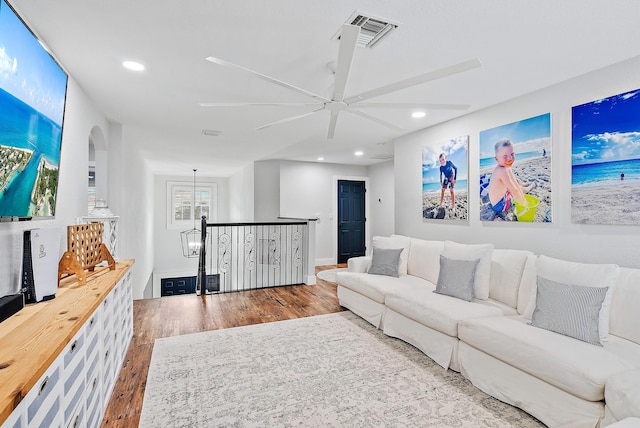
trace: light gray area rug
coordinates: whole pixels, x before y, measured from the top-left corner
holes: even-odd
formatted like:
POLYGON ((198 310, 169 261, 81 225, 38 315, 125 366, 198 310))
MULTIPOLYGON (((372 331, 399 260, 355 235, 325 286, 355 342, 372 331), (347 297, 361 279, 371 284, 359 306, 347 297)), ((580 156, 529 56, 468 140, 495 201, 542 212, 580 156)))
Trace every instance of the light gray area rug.
POLYGON ((287 427, 291 426, 314 427, 542 427, 541 423, 522 411, 486 395, 457 373, 444 370, 421 352, 404 342, 387 336, 350 312, 332 314, 186 335, 156 340, 149 369, 140 423, 140 427, 287 427))
POLYGON ((327 281, 332 282, 336 282, 336 273, 340 271, 345 271, 348 269, 346 268, 337 268, 333 269, 329 269, 323 270, 318 272, 316 276, 321 279, 327 281))

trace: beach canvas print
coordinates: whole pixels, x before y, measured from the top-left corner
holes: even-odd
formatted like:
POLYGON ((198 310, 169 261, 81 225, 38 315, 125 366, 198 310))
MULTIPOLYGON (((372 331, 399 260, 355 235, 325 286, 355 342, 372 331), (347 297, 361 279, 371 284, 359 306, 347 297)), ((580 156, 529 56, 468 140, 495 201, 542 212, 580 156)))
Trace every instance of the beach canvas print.
POLYGON ((588 224, 640 224, 640 89, 632 91, 572 107, 572 172, 571 213, 573 223, 588 224))
POLYGON ((460 220, 468 220, 468 155, 469 135, 449 139, 443 142, 424 145, 422 156, 423 219, 460 220))
POLYGON ((482 131, 480 137, 480 220, 487 221, 552 222, 551 162, 552 151, 551 142, 551 114, 545 114, 482 131))

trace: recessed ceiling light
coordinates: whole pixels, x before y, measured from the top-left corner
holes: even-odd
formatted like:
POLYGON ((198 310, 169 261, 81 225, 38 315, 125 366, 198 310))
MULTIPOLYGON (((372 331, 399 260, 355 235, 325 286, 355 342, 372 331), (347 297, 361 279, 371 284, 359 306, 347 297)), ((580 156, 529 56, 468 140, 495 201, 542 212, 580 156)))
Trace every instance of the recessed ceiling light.
POLYGON ((358 151, 354 152, 354 155, 357 156, 362 156, 363 154, 363 152, 361 151, 358 151))
POLYGON ((324 157, 318 157, 317 160, 320 161, 324 161, 324 157))
POLYGON ((133 61, 125 61, 121 64, 126 68, 133 71, 142 71, 146 68, 143 64, 133 61))
POLYGON ((412 117, 415 118, 421 118, 426 116, 426 112, 422 111, 417 111, 413 113, 412 112, 412 117))

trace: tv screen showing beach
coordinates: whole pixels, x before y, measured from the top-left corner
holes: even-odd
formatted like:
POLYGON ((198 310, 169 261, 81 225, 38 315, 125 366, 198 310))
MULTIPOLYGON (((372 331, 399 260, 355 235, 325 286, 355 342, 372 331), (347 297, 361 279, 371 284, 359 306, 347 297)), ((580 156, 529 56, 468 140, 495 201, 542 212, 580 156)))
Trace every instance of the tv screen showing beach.
POLYGON ((551 115, 548 113, 485 130, 480 132, 480 220, 487 221, 552 222, 551 158, 552 154, 551 139, 551 115))
POLYGON ((67 75, 27 27, 5 0, 0 1, 0 217, 51 217, 55 215, 64 111, 67 85, 67 75))
POLYGON ((573 107, 572 112, 572 190, 571 194, 572 222, 582 224, 640 224, 640 89, 638 89, 573 107))

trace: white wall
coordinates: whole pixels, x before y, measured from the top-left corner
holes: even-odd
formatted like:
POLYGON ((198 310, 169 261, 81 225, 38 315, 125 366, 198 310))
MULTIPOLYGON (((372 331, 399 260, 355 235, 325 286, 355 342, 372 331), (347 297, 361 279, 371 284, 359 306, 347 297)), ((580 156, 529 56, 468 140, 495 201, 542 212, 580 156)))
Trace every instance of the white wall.
POLYGON ((88 214, 87 202, 88 182, 87 176, 88 170, 89 136, 94 125, 100 127, 108 138, 108 123, 104 116, 96 109, 71 76, 68 83, 68 90, 65 113, 57 200, 56 205, 56 217, 52 220, 43 220, 14 223, 0 223, 0 296, 18 292, 19 287, 22 252, 22 235, 24 230, 38 228, 58 228, 61 233, 60 251, 66 250, 66 227, 76 223, 77 218, 88 214))
POLYGON ((320 265, 337 263, 337 222, 336 185, 337 179, 368 179, 368 167, 306 162, 280 161, 280 216, 286 217, 313 218, 319 217, 316 227, 316 264, 320 265))
POLYGON ((145 290, 150 288, 155 248, 153 230, 154 208, 153 176, 142 155, 138 150, 132 149, 136 141, 140 138, 138 130, 132 127, 123 127, 118 124, 110 124, 110 131, 111 137, 108 156, 109 166, 109 191, 108 204, 112 212, 120 217, 118 228, 118 255, 120 259, 136 259, 132 269, 133 298, 138 299, 145 297, 145 290))
POLYGON ((395 233, 428 239, 447 239, 467 243, 491 242, 498 248, 510 248, 527 249, 550 256, 574 261, 616 263, 622 266, 640 267, 640 226, 605 226, 572 224, 570 215, 571 181, 571 107, 583 103, 635 89, 640 88, 640 57, 597 71, 510 101, 398 139, 395 144, 395 233), (552 114, 552 189, 553 223, 524 224, 483 222, 479 221, 479 185, 473 177, 479 177, 479 131, 548 112, 552 114), (468 223, 452 224, 435 221, 423 221, 421 214, 421 148, 425 142, 438 141, 464 134, 470 134, 469 157, 470 161, 469 170, 470 183, 469 208, 470 219, 468 223))
POLYGON ((254 167, 252 162, 240 171, 229 178, 228 184, 229 188, 229 221, 233 222, 252 221, 254 213, 254 167))
MULTIPOLYGON (((198 258, 187 258, 183 256, 180 232, 191 227, 176 229, 167 227, 167 182, 178 182, 193 183, 193 176, 178 176, 156 175, 153 179, 153 189, 154 199, 152 212, 154 257, 153 262, 153 273, 161 275, 165 273, 192 273, 192 277, 197 274, 198 258)), ((224 222, 229 221, 229 178, 197 177, 197 184, 215 183, 217 187, 218 207, 216 221, 224 222)), ((196 228, 200 228, 199 220, 196 224, 196 228)), ((144 297, 152 297, 147 292, 144 297)), ((211 222, 215 219, 207 219, 211 222)))
POLYGON ((394 169, 394 160, 373 165, 369 167, 370 190, 370 212, 371 236, 388 236, 395 233, 395 220, 394 169))
POLYGON ((257 221, 272 221, 276 219, 280 216, 280 161, 268 160, 270 161, 260 161, 254 163, 254 213, 253 218, 257 221))

